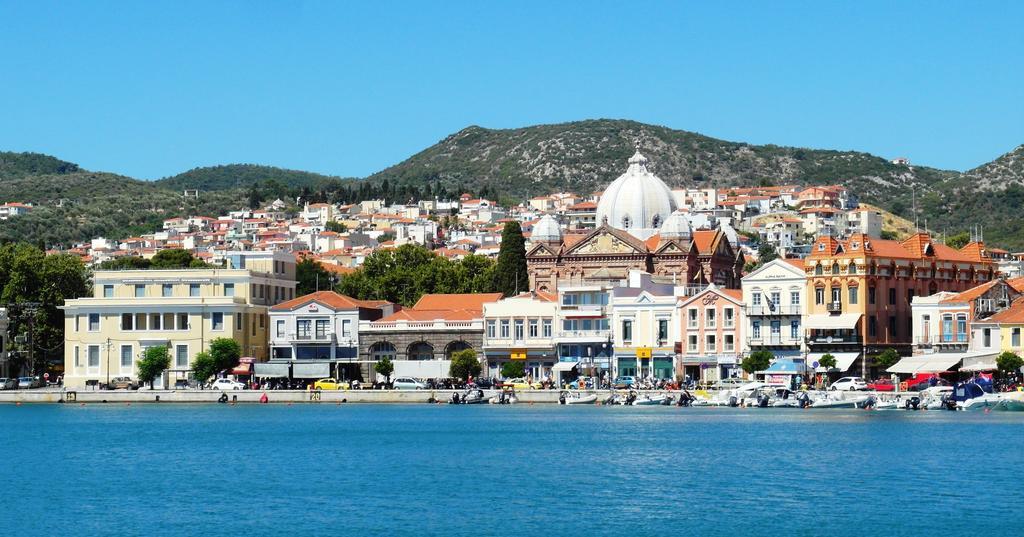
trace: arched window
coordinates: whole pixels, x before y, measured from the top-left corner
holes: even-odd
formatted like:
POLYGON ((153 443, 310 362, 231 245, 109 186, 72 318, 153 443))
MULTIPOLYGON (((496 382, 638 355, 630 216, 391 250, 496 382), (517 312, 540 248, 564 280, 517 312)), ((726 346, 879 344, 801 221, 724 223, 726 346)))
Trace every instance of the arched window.
POLYGON ((820 263, 815 266, 815 275, 823 275, 823 267, 820 263))
POLYGON ((453 341, 448 344, 445 349, 445 358, 450 360, 453 354, 460 351, 465 350, 472 350, 472 346, 466 342, 461 340, 459 341, 453 341))
POLYGON ((421 341, 410 345, 408 349, 408 360, 433 360, 433 347, 429 343, 421 341))
POLYGON ((384 341, 385 342, 378 342, 374 344, 369 348, 369 352, 371 360, 376 361, 386 358, 394 360, 396 356, 396 348, 392 343, 384 341))
POLYGON ((629 229, 631 225, 631 219, 628 215, 624 215, 622 218, 622 229, 629 229))
POLYGON ((856 263, 851 262, 848 266, 848 274, 853 275, 857 274, 858 272, 856 263))
POLYGON ((840 267, 838 263, 834 262, 831 269, 831 274, 836 275, 840 274, 840 267))
POLYGON ((661 221, 660 215, 656 214, 655 214, 652 219, 652 228, 656 229, 660 227, 661 221))

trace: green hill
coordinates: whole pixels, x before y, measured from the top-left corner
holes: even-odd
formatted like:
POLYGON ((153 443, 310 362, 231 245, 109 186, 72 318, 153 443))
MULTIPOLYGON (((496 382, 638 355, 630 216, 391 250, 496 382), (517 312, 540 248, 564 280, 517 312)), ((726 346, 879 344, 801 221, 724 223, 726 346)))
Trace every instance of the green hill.
POLYGON ((471 126, 362 181, 266 166, 239 164, 199 168, 157 181, 140 181, 119 175, 81 170, 77 165, 48 156, 30 153, 0 153, 0 201, 31 202, 38 207, 29 214, 0 223, 0 240, 25 240, 65 245, 100 235, 116 238, 154 230, 163 218, 191 214, 217 215, 249 205, 254 184, 258 200, 299 196, 311 201, 351 201, 381 196, 391 200, 468 191, 510 201, 560 190, 588 193, 599 190, 624 171, 637 139, 654 172, 673 187, 717 187, 771 184, 839 184, 849 187, 860 199, 913 222, 915 216, 933 231, 954 234, 976 224, 984 226, 987 243, 1024 251, 1024 221, 1018 214, 1024 203, 1024 146, 965 173, 918 166, 895 165, 886 159, 861 152, 758 145, 720 140, 695 133, 623 120, 591 120, 499 130, 471 126), (200 189, 199 200, 182 198, 182 189, 200 189))
POLYGON ((171 190, 198 189, 205 191, 248 188, 255 184, 261 184, 271 181, 291 187, 307 187, 314 189, 333 184, 343 180, 342 178, 314 173, 252 164, 231 164, 196 168, 180 174, 155 181, 157 185, 171 190))

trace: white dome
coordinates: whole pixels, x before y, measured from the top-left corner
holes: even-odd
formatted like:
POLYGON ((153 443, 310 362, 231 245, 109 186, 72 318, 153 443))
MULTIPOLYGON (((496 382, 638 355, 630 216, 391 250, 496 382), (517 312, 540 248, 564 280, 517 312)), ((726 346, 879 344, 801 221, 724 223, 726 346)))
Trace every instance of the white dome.
POLYGON ((665 221, 660 230, 661 237, 665 239, 677 239, 688 238, 692 236, 692 227, 686 214, 679 212, 673 212, 665 221))
POLYGON ((536 242, 561 242, 562 238, 561 228, 555 218, 550 215, 544 215, 533 227, 531 237, 531 241, 536 242))
POLYGON ((638 150, 630 159, 627 171, 610 184, 602 195, 596 211, 596 221, 598 225, 606 223, 612 227, 624 230, 641 239, 646 239, 655 234, 661 226, 676 209, 675 199, 669 187, 646 168, 647 160, 638 150))

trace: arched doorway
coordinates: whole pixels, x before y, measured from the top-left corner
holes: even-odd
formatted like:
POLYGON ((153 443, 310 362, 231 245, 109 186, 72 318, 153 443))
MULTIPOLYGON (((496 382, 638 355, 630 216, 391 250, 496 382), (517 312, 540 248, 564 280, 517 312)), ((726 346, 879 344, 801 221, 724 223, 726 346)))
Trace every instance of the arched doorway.
POLYGON ((392 343, 385 341, 374 343, 369 349, 369 358, 374 361, 379 361, 384 358, 387 358, 393 360, 396 358, 397 352, 395 347, 392 343))
POLYGON ((447 360, 451 360, 453 353, 468 349, 472 351, 472 346, 464 341, 459 340, 450 342, 446 347, 445 352, 445 357, 447 360))
POLYGON ((433 346, 426 342, 420 341, 409 346, 408 351, 408 360, 432 360, 434 351, 433 346))

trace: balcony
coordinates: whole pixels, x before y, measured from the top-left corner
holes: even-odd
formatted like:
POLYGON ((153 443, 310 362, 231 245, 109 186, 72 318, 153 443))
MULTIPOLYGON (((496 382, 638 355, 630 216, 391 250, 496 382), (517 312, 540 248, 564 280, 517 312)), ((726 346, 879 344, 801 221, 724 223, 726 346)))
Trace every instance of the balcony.
POLYGON ((757 337, 751 337, 749 341, 751 346, 775 346, 788 345, 797 346, 801 344, 801 340, 797 338, 784 337, 779 334, 774 334, 770 335, 765 335, 757 337))
POLYGON ((826 303, 826 311, 830 313, 842 313, 842 302, 838 301, 834 301, 826 303))
POLYGON ((748 306, 745 313, 749 316, 770 316, 793 315, 802 315, 802 307, 799 305, 777 305, 773 307, 771 306, 762 305, 758 306, 748 306))
POLYGON ((610 330, 560 330, 557 335, 560 343, 598 342, 602 342, 606 341, 610 338, 611 334, 610 330))
POLYGON ((288 333, 288 341, 301 343, 308 342, 327 343, 336 341, 336 335, 332 333, 325 333, 321 334, 311 333, 288 333))
POLYGON ((862 342, 862 337, 858 334, 849 334, 847 335, 816 335, 808 336, 807 341, 808 345, 860 345, 862 342))
POLYGON ((597 304, 562 304, 560 308, 563 315, 573 317, 602 317, 606 315, 606 306, 597 304))

